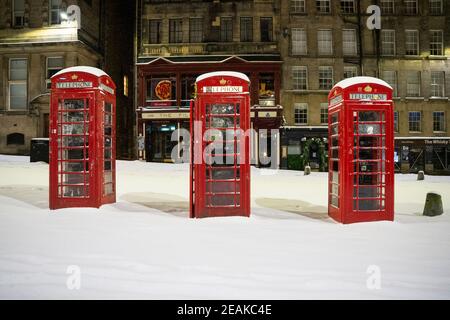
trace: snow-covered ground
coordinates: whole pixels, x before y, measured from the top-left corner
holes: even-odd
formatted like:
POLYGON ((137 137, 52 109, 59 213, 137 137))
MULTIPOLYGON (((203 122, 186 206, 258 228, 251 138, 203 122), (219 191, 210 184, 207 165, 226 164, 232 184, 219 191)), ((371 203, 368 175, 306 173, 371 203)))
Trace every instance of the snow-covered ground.
POLYGON ((0 156, 0 298, 47 298, 76 299, 80 298, 195 299, 371 299, 450 298, 450 177, 426 176, 425 181, 416 181, 416 175, 396 175, 395 200, 395 222, 378 222, 341 225, 326 217, 327 194, 326 174, 316 173, 306 176, 297 171, 272 171, 252 168, 252 218, 235 217, 200 219, 188 219, 188 165, 181 165, 118 161, 118 202, 95 209, 65 209, 54 211, 48 210, 48 165, 43 163, 29 163, 29 157, 0 156), (445 214, 433 218, 421 216, 426 194, 430 190, 442 194, 445 214), (69 290, 67 282, 79 274, 80 270, 80 289, 69 290))

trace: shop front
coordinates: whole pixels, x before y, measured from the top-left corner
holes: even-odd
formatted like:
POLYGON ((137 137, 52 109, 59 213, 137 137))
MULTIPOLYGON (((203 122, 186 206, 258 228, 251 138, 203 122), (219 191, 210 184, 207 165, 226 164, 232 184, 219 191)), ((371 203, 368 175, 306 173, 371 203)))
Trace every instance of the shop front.
POLYGON ((396 172, 407 173, 416 173, 419 171, 423 171, 427 174, 444 175, 450 175, 450 137, 395 137, 395 146, 394 159, 396 172))
POLYGON ((244 73, 250 80, 250 110, 252 135, 251 144, 252 163, 261 166, 274 166, 274 163, 267 163, 267 158, 276 159, 275 167, 279 167, 280 147, 280 138, 277 132, 272 133, 271 129, 279 129, 282 122, 282 108, 279 104, 280 100, 280 93, 281 61, 278 55, 262 56, 218 56, 168 57, 140 58, 137 66, 138 75, 137 135, 144 140, 143 150, 139 154, 139 158, 147 161, 158 162, 172 162, 172 149, 182 143, 183 136, 176 129, 184 129, 189 130, 190 110, 190 101, 195 98, 196 92, 195 80, 199 75, 216 71, 232 71, 244 73), (268 150, 260 152, 260 141, 268 136, 276 143, 268 143, 268 150))
POLYGON ((286 126, 281 129, 281 168, 292 170, 303 170, 305 165, 309 165, 313 171, 327 171, 328 163, 328 126, 286 126))

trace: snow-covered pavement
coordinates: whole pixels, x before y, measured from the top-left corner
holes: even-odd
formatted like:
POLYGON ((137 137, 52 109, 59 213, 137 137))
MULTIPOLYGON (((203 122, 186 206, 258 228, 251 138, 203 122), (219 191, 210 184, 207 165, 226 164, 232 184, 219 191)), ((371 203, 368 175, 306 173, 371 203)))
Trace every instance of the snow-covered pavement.
POLYGON ((48 165, 43 163, 29 163, 29 157, 0 156, 0 298, 46 298, 77 299, 81 298, 194 299, 371 299, 450 298, 450 177, 426 176, 425 181, 416 181, 416 175, 396 175, 395 200, 395 222, 378 222, 343 225, 334 222, 326 216, 327 195, 326 174, 317 172, 307 176, 297 171, 272 171, 252 168, 252 218, 235 217, 188 220, 188 165, 182 165, 118 161, 118 202, 95 209, 65 209, 54 211, 48 210, 48 165), (430 190, 442 194, 445 214, 433 218, 421 216, 426 194, 430 190), (80 270, 80 288, 71 290, 66 285, 78 275, 80 270))

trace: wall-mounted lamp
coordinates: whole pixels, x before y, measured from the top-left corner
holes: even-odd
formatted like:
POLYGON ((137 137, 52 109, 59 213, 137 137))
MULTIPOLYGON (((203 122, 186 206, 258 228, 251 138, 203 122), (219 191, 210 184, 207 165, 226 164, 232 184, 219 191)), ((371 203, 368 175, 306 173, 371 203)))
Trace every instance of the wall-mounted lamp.
POLYGON ((286 38, 289 34, 289 30, 286 26, 283 30, 283 34, 282 32, 284 38, 286 38))

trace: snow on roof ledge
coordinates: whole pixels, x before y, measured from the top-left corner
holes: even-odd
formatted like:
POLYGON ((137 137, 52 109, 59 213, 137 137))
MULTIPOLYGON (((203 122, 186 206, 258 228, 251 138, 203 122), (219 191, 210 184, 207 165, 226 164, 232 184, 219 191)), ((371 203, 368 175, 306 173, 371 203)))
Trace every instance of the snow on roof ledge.
POLYGON ((227 71, 218 71, 216 72, 211 72, 203 74, 197 77, 196 82, 203 80, 210 77, 219 76, 227 76, 239 78, 244 80, 248 82, 250 82, 249 78, 244 74, 239 72, 227 71))
POLYGON ((63 69, 52 76, 52 78, 60 75, 65 73, 76 72, 83 72, 91 74, 98 77, 105 76, 103 75, 110 76, 107 74, 102 70, 94 67, 84 66, 77 66, 75 67, 71 67, 63 69))
POLYGON ((361 83, 371 83, 381 85, 389 88, 392 90, 394 89, 386 82, 378 78, 373 77, 361 76, 357 76, 359 77, 354 77, 345 79, 337 83, 333 88, 337 87, 344 88, 342 89, 361 83))

